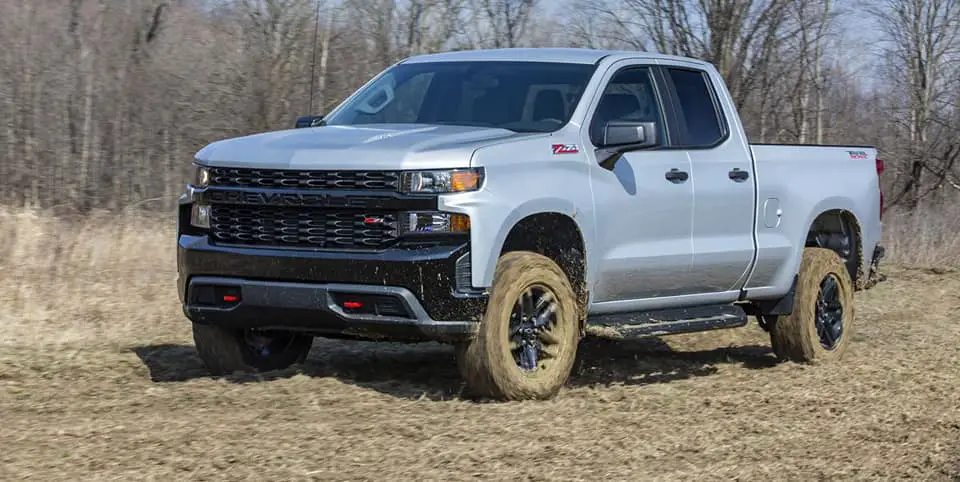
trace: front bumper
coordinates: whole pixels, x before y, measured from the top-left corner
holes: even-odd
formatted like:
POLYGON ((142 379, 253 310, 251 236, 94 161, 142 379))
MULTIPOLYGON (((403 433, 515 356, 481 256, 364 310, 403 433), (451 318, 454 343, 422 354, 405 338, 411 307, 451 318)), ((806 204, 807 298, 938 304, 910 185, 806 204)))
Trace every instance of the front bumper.
POLYGON ((411 249, 391 249, 379 252, 334 252, 251 248, 214 245, 204 235, 181 233, 178 237, 178 291, 185 315, 193 322, 240 328, 293 330, 323 336, 410 341, 455 341, 470 338, 475 332, 486 302, 485 294, 457 291, 456 274, 469 259, 468 244, 411 249), (343 308, 347 300, 375 308, 374 312, 343 308))

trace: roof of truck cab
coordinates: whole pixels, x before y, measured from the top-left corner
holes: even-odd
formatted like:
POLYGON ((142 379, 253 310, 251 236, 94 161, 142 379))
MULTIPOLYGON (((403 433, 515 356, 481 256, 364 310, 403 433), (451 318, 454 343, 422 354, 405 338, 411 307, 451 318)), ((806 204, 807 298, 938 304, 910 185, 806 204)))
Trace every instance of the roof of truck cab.
POLYGON ((609 56, 614 56, 624 58, 638 58, 656 60, 678 60, 708 65, 703 61, 692 58, 637 51, 611 50, 605 50, 581 48, 502 48, 500 49, 483 49, 452 51, 420 55, 407 58, 402 63, 411 63, 445 61, 522 61, 594 64, 609 56))

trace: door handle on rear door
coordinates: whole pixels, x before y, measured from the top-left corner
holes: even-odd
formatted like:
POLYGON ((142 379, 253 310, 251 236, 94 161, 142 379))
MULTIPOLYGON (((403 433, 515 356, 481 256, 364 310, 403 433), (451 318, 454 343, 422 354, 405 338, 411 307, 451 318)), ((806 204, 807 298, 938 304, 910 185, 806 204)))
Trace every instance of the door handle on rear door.
POLYGON ((671 170, 665 173, 665 178, 671 182, 676 183, 681 183, 685 182, 688 178, 688 173, 680 170, 676 168, 672 168, 671 170))
POLYGON ((734 168, 734 169, 728 172, 728 177, 736 182, 742 182, 747 180, 749 176, 749 171, 743 171, 738 168, 734 168))

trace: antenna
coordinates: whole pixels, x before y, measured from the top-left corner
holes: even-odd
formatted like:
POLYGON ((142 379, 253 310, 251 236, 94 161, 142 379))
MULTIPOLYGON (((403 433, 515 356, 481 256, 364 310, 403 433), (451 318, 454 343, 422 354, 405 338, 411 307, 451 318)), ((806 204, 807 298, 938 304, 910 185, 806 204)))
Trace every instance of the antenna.
POLYGON ((320 0, 316 0, 315 28, 313 40, 312 57, 309 97, 309 104, 306 114, 311 116, 314 111, 314 95, 315 83, 317 47, 320 19, 320 0))

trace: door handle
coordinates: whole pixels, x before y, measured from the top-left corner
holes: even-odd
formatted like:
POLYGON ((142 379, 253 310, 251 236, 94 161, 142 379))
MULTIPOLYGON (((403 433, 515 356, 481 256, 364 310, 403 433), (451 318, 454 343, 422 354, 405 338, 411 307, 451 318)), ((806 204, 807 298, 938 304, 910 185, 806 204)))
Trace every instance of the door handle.
POLYGON ((671 182, 676 183, 682 183, 686 181, 689 176, 687 172, 678 170, 677 168, 672 168, 671 170, 665 173, 665 178, 671 182))
POLYGON ((728 177, 736 182, 743 182, 747 180, 749 176, 749 172, 741 170, 739 168, 735 168, 728 172, 728 177))

